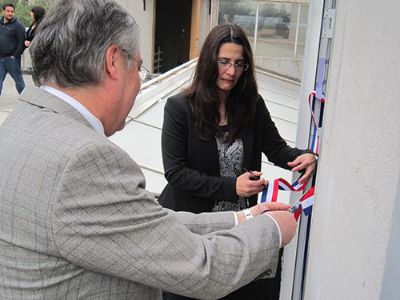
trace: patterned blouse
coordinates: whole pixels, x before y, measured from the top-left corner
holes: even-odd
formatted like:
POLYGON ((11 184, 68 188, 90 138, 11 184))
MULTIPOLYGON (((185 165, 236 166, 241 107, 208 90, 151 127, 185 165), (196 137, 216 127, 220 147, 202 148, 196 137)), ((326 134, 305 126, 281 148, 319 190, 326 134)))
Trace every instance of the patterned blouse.
MULTIPOLYGON (((225 136, 216 139, 219 157, 220 175, 222 177, 237 177, 242 174, 244 153, 242 139, 239 138, 231 143, 226 143, 224 138, 225 136)), ((248 207, 248 200, 244 198, 239 196, 236 202, 222 201, 216 202, 213 208, 213 211, 236 211, 241 210, 248 207)), ((221 126, 221 128, 227 135, 227 126, 221 126)))

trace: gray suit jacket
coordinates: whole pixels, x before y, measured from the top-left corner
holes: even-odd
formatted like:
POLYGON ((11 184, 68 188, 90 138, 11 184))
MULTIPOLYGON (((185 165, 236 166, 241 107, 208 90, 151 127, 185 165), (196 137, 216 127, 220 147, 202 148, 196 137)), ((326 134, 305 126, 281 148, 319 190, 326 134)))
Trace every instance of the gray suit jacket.
POLYGON ((161 299, 161 289, 175 293, 206 299, 218 298, 264 274, 274 275, 278 253, 278 233, 275 225, 269 217, 263 216, 256 217, 238 226, 234 226, 234 218, 232 212, 195 214, 170 211, 162 208, 150 193, 145 190, 145 179, 138 165, 122 150, 104 137, 96 133, 79 113, 66 103, 38 88, 27 88, 21 95, 17 106, 0 128, 0 299, 161 299))

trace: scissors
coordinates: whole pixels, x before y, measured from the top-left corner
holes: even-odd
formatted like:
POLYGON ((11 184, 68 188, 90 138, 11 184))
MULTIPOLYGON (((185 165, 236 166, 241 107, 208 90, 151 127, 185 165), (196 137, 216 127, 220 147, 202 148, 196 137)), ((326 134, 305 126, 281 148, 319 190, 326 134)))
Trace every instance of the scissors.
POLYGON ((300 207, 300 199, 302 198, 299 199, 292 204, 292 206, 286 211, 293 213, 300 207))

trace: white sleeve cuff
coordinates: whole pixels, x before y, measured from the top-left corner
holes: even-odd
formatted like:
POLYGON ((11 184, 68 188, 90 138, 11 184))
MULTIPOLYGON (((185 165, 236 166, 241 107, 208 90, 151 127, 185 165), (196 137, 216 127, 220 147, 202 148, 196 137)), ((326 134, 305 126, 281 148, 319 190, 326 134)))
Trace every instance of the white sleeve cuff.
POLYGON ((239 223, 238 219, 237 214, 236 212, 233 212, 235 221, 235 225, 236 227, 239 223))

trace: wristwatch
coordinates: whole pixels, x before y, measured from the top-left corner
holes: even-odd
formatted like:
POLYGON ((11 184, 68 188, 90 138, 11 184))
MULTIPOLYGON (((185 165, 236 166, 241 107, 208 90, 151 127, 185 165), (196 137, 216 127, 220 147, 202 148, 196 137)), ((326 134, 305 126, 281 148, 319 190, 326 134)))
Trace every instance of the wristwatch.
POLYGON ((250 209, 248 208, 242 210, 245 216, 246 220, 248 220, 254 217, 253 216, 253 215, 250 209))

